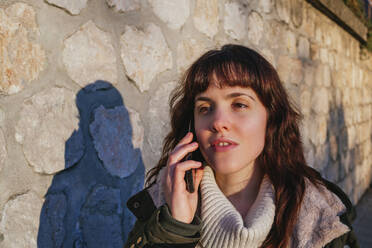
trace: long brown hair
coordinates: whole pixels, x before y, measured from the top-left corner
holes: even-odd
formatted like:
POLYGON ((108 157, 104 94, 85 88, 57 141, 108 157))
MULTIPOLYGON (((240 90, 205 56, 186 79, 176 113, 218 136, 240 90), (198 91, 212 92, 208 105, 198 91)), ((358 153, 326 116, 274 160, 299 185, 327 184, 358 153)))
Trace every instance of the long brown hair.
MULTIPOLYGON (((221 86, 236 86, 249 87, 254 90, 267 111, 268 116, 264 149, 255 162, 263 168, 264 173, 268 175, 275 189, 276 212, 274 222, 269 234, 262 247, 284 247, 288 246, 297 218, 305 190, 305 177, 316 185, 322 184, 320 174, 306 165, 298 124, 301 116, 289 100, 288 96, 281 83, 278 74, 271 64, 255 51, 246 47, 238 45, 225 45, 219 50, 212 50, 207 52, 191 65, 180 82, 180 86, 173 92, 170 102, 171 130, 165 139, 162 154, 157 166, 151 169, 147 176, 147 185, 153 184, 161 168, 165 166, 168 158, 168 154, 176 145, 186 133, 190 122, 194 123, 193 116, 195 96, 207 90, 210 81, 217 81, 221 86)), ((203 161, 203 157, 198 153, 198 160, 203 161)))

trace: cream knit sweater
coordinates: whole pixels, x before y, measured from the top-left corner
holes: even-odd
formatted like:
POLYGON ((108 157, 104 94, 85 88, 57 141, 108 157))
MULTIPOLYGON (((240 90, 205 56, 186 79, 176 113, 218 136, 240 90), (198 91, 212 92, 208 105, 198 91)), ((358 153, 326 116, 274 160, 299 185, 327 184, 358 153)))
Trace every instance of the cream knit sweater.
POLYGON ((264 177, 260 187, 259 192, 255 201, 247 215, 244 219, 227 198, 223 194, 216 183, 213 171, 208 165, 204 171, 203 179, 201 183, 201 196, 202 200, 201 205, 202 232, 203 234, 198 247, 212 248, 239 247, 258 247, 263 243, 271 228, 274 219, 275 213, 274 189, 268 178, 264 177))

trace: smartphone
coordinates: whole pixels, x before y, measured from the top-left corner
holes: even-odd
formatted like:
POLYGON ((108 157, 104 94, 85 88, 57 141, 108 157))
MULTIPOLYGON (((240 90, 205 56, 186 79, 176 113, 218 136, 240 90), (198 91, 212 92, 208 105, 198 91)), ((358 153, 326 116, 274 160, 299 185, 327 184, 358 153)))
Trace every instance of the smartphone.
MULTIPOLYGON (((193 193, 195 191, 194 182, 193 173, 193 169, 191 169, 187 171, 186 170, 184 179, 186 183, 186 190, 191 193, 193 193)), ((190 152, 190 154, 187 155, 185 161, 188 160, 192 159, 187 157, 190 157, 188 156, 192 157, 190 152)))
MULTIPOLYGON (((193 169, 189 169, 191 170, 186 171, 184 178, 184 179, 186 183, 186 190, 191 193, 193 193, 195 190, 194 184, 193 169)), ((184 161, 191 160, 193 158, 192 153, 190 153, 186 155, 186 157, 182 160, 184 161)), ((189 123, 188 132, 191 132, 191 122, 189 123)), ((194 136, 195 138, 195 135, 194 136)))

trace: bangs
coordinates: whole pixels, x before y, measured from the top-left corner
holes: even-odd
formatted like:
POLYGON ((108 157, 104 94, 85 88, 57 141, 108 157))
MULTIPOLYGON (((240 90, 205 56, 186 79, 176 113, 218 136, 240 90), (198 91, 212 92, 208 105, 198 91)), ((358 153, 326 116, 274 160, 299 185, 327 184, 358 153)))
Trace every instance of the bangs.
POLYGON ((190 86, 189 91, 193 97, 207 90, 207 89, 211 83, 215 84, 218 88, 239 86, 242 87, 250 87, 256 92, 260 90, 260 74, 257 63, 257 59, 247 59, 246 53, 244 56, 237 54, 228 53, 225 51, 211 51, 203 56, 190 68, 189 77, 186 83, 190 86))

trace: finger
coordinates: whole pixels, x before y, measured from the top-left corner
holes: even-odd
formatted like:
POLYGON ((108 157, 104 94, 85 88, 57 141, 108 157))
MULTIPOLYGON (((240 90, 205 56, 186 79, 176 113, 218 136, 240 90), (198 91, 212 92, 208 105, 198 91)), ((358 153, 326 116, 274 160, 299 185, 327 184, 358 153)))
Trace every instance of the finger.
POLYGON ((169 159, 169 161, 168 165, 173 165, 178 162, 182 160, 187 154, 192 152, 196 150, 198 148, 198 144, 197 142, 194 142, 184 145, 178 149, 173 151, 170 155, 168 159, 169 159))
POLYGON ((176 149, 182 146, 191 142, 193 138, 193 134, 192 132, 188 132, 179 142, 176 146, 175 149, 176 149))
POLYGON ((197 191, 203 176, 204 170, 204 168, 202 167, 198 167, 200 168, 196 169, 195 174, 195 188, 196 190, 194 191, 197 191))
POLYGON ((199 168, 202 166, 202 163, 198 161, 190 160, 189 160, 177 164, 177 165, 174 170, 174 185, 177 185, 181 183, 185 183, 184 180, 185 174, 187 170, 199 168))

